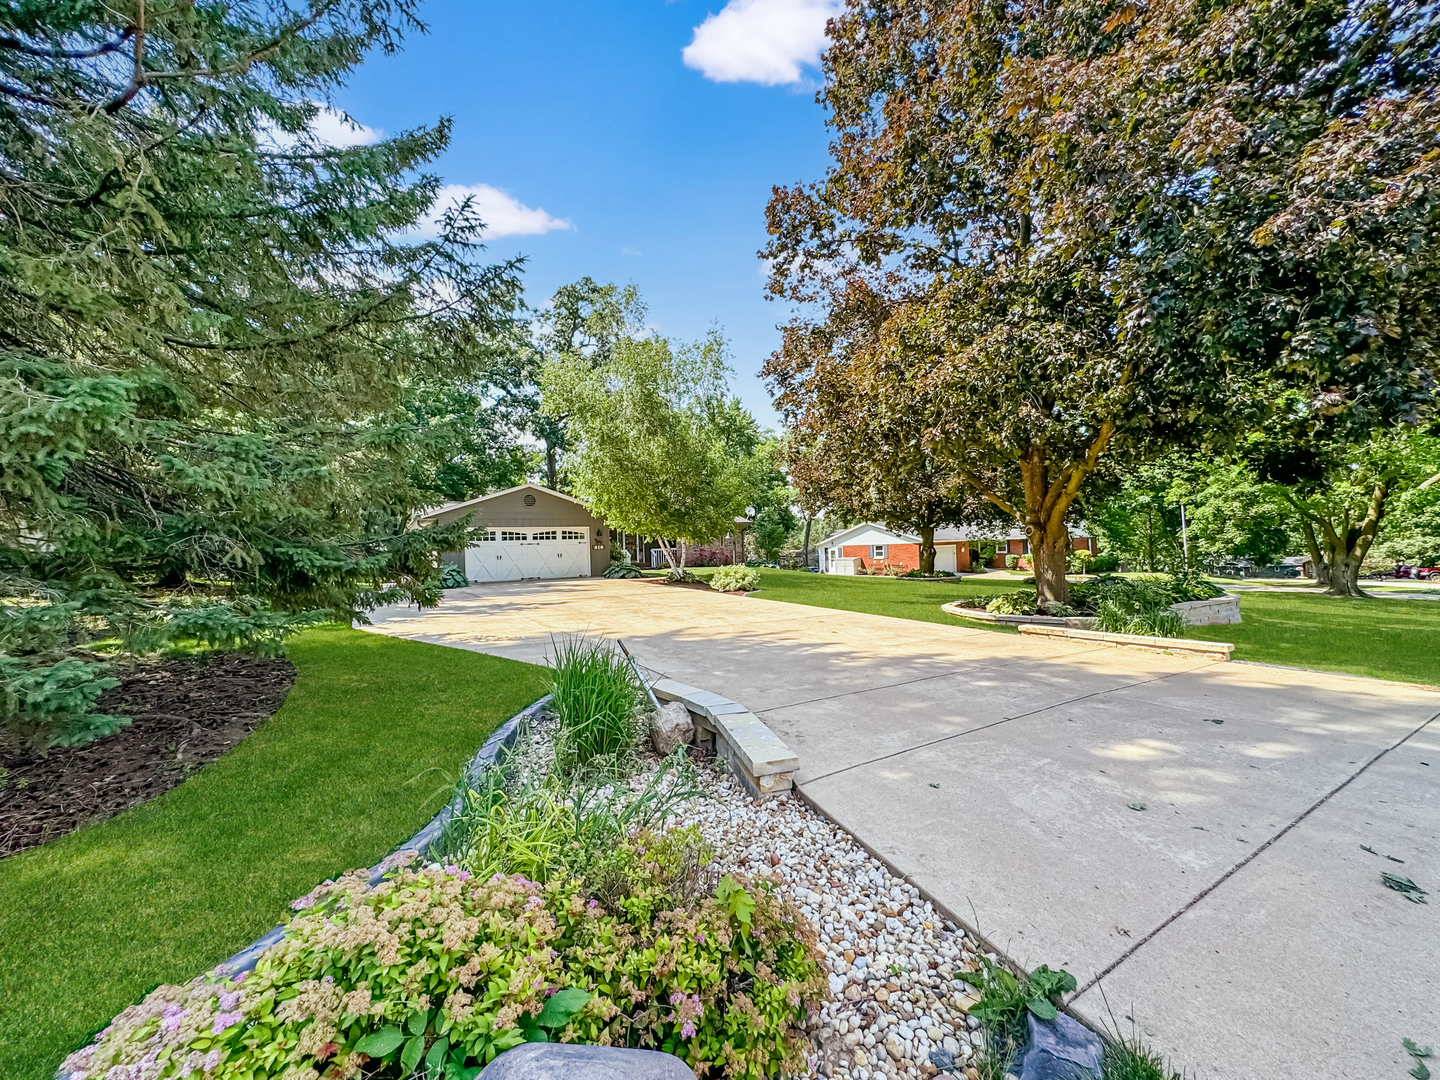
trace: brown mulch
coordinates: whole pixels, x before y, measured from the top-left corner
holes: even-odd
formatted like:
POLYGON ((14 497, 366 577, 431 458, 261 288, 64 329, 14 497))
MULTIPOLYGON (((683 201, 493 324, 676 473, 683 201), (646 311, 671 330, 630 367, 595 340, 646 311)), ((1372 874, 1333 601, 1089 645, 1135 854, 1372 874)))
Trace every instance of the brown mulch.
POLYGON ((60 837, 87 823, 109 817, 164 793, 239 743, 282 705, 296 672, 288 660, 231 653, 142 664, 115 671, 122 684, 106 691, 97 702, 96 712, 132 717, 132 722, 113 735, 82 747, 53 749, 45 756, 31 753, 0 729, 0 765, 5 771, 0 791, 0 858, 60 837))
POLYGON ((668 578, 647 578, 645 581, 670 587, 676 587, 694 589, 705 591, 714 591, 708 583, 703 581, 691 582, 685 582, 673 581, 668 578))

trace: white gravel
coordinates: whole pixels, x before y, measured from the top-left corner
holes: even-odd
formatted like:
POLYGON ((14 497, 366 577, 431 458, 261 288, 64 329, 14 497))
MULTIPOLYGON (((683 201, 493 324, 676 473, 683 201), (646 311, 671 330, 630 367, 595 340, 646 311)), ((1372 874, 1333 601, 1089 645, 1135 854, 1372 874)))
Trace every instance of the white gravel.
MULTIPOLYGON (((955 978, 978 970, 977 943, 920 897, 917 889, 894 877, 845 831, 794 795, 754 802, 722 767, 700 766, 700 785, 711 798, 687 804, 677 825, 697 824, 716 851, 720 870, 768 878, 793 899, 818 932, 830 974, 828 999, 811 1027, 810 1075, 868 1080, 945 1075, 978 1080, 978 1073, 968 1064, 983 1042, 978 1022, 966 1015, 976 998, 973 988, 955 978), (954 1061, 947 1070, 935 1064, 954 1061)), ((518 742, 511 762, 525 769, 547 769, 551 755, 544 721, 518 742)), ((652 777, 661 762, 650 756, 630 786, 640 788, 652 777)))

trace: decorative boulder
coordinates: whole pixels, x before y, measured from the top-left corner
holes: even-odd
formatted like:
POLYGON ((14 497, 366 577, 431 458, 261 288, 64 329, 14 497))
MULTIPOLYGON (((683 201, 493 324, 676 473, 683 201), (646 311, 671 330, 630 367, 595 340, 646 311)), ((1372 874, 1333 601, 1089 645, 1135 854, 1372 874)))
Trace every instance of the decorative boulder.
MULTIPOLYGON (((1030 1039, 1019 1072, 1020 1080, 1102 1080, 1101 1064, 1103 1045, 1097 1035, 1061 1012, 1053 1021, 1042 1021, 1033 1014, 1027 1014, 1030 1039)), ((1012 1073, 1017 1066, 1011 1065, 1012 1073)))
POLYGON ((696 1080, 693 1071, 675 1056, 659 1052, 635 1049, 563 1043, 524 1043, 500 1055, 481 1071, 478 1080, 696 1080))
POLYGON ((692 718, 686 706, 678 700, 661 704, 658 710, 653 714, 650 727, 651 741, 656 753, 665 757, 678 746, 691 742, 694 732, 694 726, 692 718))

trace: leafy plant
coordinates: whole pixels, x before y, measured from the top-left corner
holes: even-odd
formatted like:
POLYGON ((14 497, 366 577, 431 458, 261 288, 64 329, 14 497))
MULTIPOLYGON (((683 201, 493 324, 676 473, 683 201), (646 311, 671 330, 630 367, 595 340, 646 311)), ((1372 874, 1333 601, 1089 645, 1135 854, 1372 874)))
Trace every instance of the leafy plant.
MULTIPOLYGON (((500 772, 489 771, 479 788, 461 784, 454 803, 455 810, 429 854, 436 860, 457 863, 479 876, 517 873, 541 882, 567 876, 611 882, 600 890, 614 894, 613 872, 600 868, 607 853, 618 852, 634 835, 659 833, 682 806, 700 796, 693 765, 680 747, 638 793, 614 782, 613 778, 601 772, 568 779, 560 775, 531 777, 508 787, 500 772)), ((678 863, 708 861, 699 857, 698 838, 695 852, 671 852, 678 863)), ((677 874, 676 895, 688 895, 688 890, 679 886, 677 874)))
POLYGON ((1027 1011, 1044 1020, 1053 1020, 1057 1014, 1056 1002, 1061 994, 1074 991, 1078 985, 1073 976, 1064 970, 1056 971, 1043 964, 1022 979, 982 956, 982 976, 981 999, 970 1012, 983 1022, 1008 1030, 1021 1021, 1027 1011))
POLYGON ((469 583, 463 568, 452 563, 447 563, 442 566, 440 584, 443 589, 465 588, 469 583))
POLYGON ((612 562, 603 573, 603 577, 614 579, 630 579, 642 577, 642 571, 632 563, 626 562, 612 562))
POLYGON ((754 591, 760 588, 760 576, 756 570, 743 566, 726 566, 716 571, 710 579, 711 588, 718 591, 754 591))
POLYGON ((1036 593, 1027 589, 1014 592, 1001 594, 988 601, 984 609, 995 614, 1018 615, 1033 615, 1037 613, 1036 593))
POLYGON ((1119 599, 1103 601, 1096 613, 1102 632, 1157 637, 1182 637, 1187 623, 1179 613, 1163 608, 1142 608, 1119 599))
POLYGON ((766 883, 727 878, 718 894, 678 906, 638 849, 631 849, 633 889, 616 905, 604 905, 572 879, 541 884, 518 875, 481 878, 458 868, 407 871, 371 891, 363 871, 348 874, 306 898, 314 905, 290 921, 285 939, 265 953, 253 973, 236 981, 198 980, 184 987, 162 986, 116 1018, 93 1044, 70 1056, 63 1068, 95 1077, 147 1061, 156 1080, 202 1071, 220 1080, 335 1070, 340 1075, 410 1075, 423 1064, 427 1077, 472 1080, 482 1065, 521 1042, 552 1039, 651 1048, 677 1054, 695 1070, 756 1079, 804 1068, 804 1043, 799 1024, 824 991, 824 972, 812 932, 798 912, 766 883))
POLYGON ((637 749, 641 738, 640 708, 644 699, 642 689, 630 663, 610 642, 576 635, 553 643, 552 708, 560 725, 556 740, 556 761, 566 772, 599 764, 629 761, 637 749))

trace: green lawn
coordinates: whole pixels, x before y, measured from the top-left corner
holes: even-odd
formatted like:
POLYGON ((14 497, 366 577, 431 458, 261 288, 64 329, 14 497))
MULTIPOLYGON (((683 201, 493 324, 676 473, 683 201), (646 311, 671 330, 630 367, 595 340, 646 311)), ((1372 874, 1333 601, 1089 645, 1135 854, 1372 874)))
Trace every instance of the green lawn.
POLYGON ((1354 600, 1298 593, 1245 592, 1240 594, 1241 624, 1190 628, 1190 637, 1235 643, 1234 659, 1278 664, 1440 686, 1440 606, 1435 601, 1374 599, 1354 600))
POLYGON ((282 710, 230 753, 175 789, 139 808, 0 862, 0 1074, 5 1080, 50 1080, 62 1057, 155 984, 185 982, 242 948, 284 918, 288 903, 330 875, 375 862, 431 818, 441 799, 430 797, 469 759, 497 725, 545 693, 549 673, 531 665, 459 650, 337 628, 306 633, 287 650, 300 674, 282 710))
MULTIPOLYGON (((939 606, 952 600, 975 596, 991 596, 1025 587, 1016 579, 988 580, 984 578, 965 576, 952 582, 907 581, 884 577, 852 577, 760 568, 761 590, 753 595, 772 600, 845 610, 1012 633, 1016 632, 1013 628, 964 620, 941 611, 939 606)), ((708 578, 713 569, 696 569, 697 576, 708 578)))
MULTIPOLYGON (((1433 685, 1440 684, 1440 603, 1421 600, 1345 600, 1317 594, 1245 592, 1239 594, 1243 623, 1191 629, 1191 637, 1235 643, 1234 659, 1279 664, 1433 685)), ((776 600, 925 621, 990 629, 989 625, 953 618, 940 610, 940 605, 959 596, 987 595, 1029 587, 1015 579, 966 577, 957 582, 933 583, 760 569, 762 588, 755 596, 776 600)), ((992 627, 1013 633, 1013 628, 992 627)))

